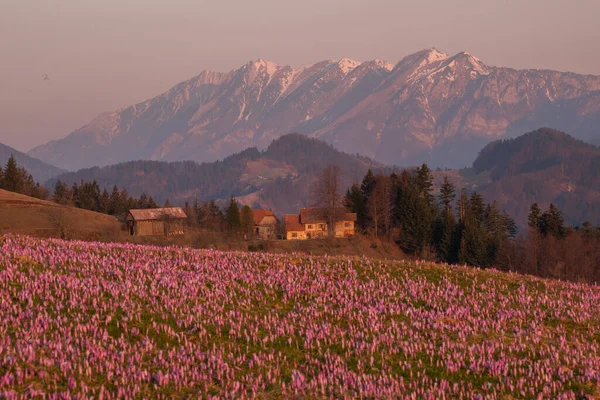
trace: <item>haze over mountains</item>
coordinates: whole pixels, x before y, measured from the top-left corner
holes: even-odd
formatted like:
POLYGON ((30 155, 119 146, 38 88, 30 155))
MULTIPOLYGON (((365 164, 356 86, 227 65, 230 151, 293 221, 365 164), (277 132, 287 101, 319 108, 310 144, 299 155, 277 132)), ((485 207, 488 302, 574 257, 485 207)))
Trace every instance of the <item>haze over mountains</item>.
POLYGON ((260 60, 250 62, 238 69, 225 73, 206 71, 154 98, 119 111, 104 113, 65 138, 34 148, 28 154, 65 169, 75 169, 141 159, 173 161, 183 160, 214 161, 251 147, 265 148, 273 140, 290 132, 298 132, 321 139, 348 153, 359 153, 387 164, 412 165, 427 162, 432 166, 462 167, 474 161, 479 149, 492 140, 521 133, 543 126, 550 126, 566 131, 580 139, 590 140, 597 135, 600 121, 600 77, 542 70, 519 70, 489 66, 470 54, 463 52, 451 56, 430 48, 408 56, 395 65, 379 60, 360 63, 352 60, 324 61, 299 69, 260 60))
POLYGON ((31 157, 9 146, 0 143, 0 167, 4 168, 11 155, 14 155, 18 165, 24 167, 33 177, 37 181, 41 183, 62 173, 67 172, 64 170, 53 166, 31 157))

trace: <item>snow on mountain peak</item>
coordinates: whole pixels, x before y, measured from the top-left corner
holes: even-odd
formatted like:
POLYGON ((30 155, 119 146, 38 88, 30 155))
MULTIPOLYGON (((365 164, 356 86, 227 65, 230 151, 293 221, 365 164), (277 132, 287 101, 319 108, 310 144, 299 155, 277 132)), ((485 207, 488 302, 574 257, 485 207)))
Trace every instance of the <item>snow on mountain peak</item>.
POLYGON ((432 63, 445 60, 449 58, 450 57, 446 54, 439 51, 435 48, 432 48, 427 50, 427 55, 425 59, 428 63, 432 63))
POLYGON ((372 62, 378 67, 380 67, 390 71, 394 68, 394 65, 386 61, 380 59, 376 59, 372 62))
POLYGON ((253 61, 249 64, 258 70, 265 68, 268 74, 271 75, 277 71, 281 66, 278 64, 274 62, 266 60, 260 59, 253 61))
POLYGON ((337 64, 338 66, 342 71, 345 74, 357 67, 361 64, 360 62, 356 61, 346 58, 342 58, 337 64))

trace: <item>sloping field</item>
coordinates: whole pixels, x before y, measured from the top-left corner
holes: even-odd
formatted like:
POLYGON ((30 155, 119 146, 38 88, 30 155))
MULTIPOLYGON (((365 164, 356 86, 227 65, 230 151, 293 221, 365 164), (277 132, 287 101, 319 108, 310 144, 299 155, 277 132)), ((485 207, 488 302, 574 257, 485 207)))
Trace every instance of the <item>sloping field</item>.
POLYGON ((118 221, 115 217, 81 209, 59 205, 53 202, 45 201, 0 189, 0 233, 14 233, 48 237, 60 237, 81 239, 106 240, 116 240, 125 236, 120 229, 118 221))
POLYGON ((123 398, 357 398, 566 398, 600 395, 600 288, 460 267, 408 262, 384 263, 364 258, 264 254, 63 241, 7 235, 0 237, 0 398, 29 397, 43 393, 66 397, 123 398))

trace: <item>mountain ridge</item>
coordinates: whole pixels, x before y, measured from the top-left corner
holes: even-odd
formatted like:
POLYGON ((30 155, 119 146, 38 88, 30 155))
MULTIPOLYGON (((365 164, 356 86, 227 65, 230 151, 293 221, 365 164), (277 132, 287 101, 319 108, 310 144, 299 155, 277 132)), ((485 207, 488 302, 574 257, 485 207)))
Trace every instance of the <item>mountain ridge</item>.
POLYGON ((310 205, 310 187, 315 176, 326 166, 331 163, 339 165, 343 184, 348 185, 362 178, 369 168, 384 168, 384 166, 368 158, 344 153, 321 141, 298 134, 289 134, 276 139, 264 151, 259 151, 255 146, 216 162, 199 164, 192 161, 167 162, 161 161, 130 161, 109 166, 88 168, 73 172, 68 172, 46 182, 45 186, 52 190, 58 178, 68 185, 82 181, 90 182, 96 180, 101 188, 105 187, 110 191, 113 185, 127 189, 129 194, 137 197, 145 193, 161 203, 168 199, 172 204, 182 204, 186 201, 224 199, 234 196, 241 202, 255 207, 268 208, 280 213, 295 212, 301 207, 310 205))
POLYGON ((547 125, 571 132, 578 138, 590 140, 595 133, 594 128, 600 120, 600 77, 544 70, 522 70, 490 66, 465 51, 451 56, 432 48, 408 55, 394 65, 378 60, 359 62, 348 59, 328 60, 297 68, 258 59, 228 72, 204 71, 155 97, 120 110, 104 113, 66 137, 32 149, 29 154, 69 169, 110 164, 134 159, 215 161, 249 147, 266 148, 271 140, 290 132, 297 132, 321 139, 348 153, 360 153, 387 164, 412 165, 425 161, 435 166, 461 167, 472 162, 478 150, 490 141, 547 125))
POLYGON ((0 167, 4 168, 11 155, 14 155, 18 165, 24 167, 33 177, 37 181, 41 183, 66 171, 32 157, 7 145, 0 143, 0 167))

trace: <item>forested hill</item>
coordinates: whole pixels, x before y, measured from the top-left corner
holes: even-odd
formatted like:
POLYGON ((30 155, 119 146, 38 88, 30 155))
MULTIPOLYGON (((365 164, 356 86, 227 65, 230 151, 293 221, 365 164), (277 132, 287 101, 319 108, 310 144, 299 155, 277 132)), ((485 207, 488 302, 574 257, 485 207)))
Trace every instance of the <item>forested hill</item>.
POLYGON ((43 162, 4 144, 0 143, 0 166, 4 167, 12 154, 19 166, 24 167, 33 177, 36 181, 43 182, 66 171, 43 162))
POLYGON ((467 186, 481 192, 488 201, 496 200, 502 208, 512 215, 521 226, 526 223, 529 209, 532 203, 537 203, 545 209, 552 202, 563 212, 566 220, 569 224, 578 225, 588 221, 595 225, 600 225, 600 148, 580 141, 562 132, 547 128, 542 128, 516 138, 493 142, 482 149, 473 165, 472 169, 459 171, 458 175, 461 182, 454 182, 458 186, 467 186))
MULTIPOLYGON (((99 186, 109 189, 114 185, 128 190, 130 195, 137 196, 146 193, 152 196, 159 202, 164 202, 167 198, 172 203, 179 203, 196 200, 200 201, 223 198, 233 195, 243 202, 253 206, 270 208, 277 212, 296 212, 298 208, 308 204, 311 184, 314 176, 329 164, 340 165, 343 185, 348 185, 361 179, 369 168, 376 169, 384 167, 380 164, 365 157, 343 153, 322 141, 297 134, 288 134, 272 142, 265 151, 260 151, 256 148, 250 148, 216 162, 199 164, 191 161, 178 162, 136 161, 117 164, 111 166, 90 168, 63 174, 56 178, 69 185, 83 181, 89 182, 96 180, 99 186)), ((46 181, 46 186, 52 189, 57 179, 46 181)))

